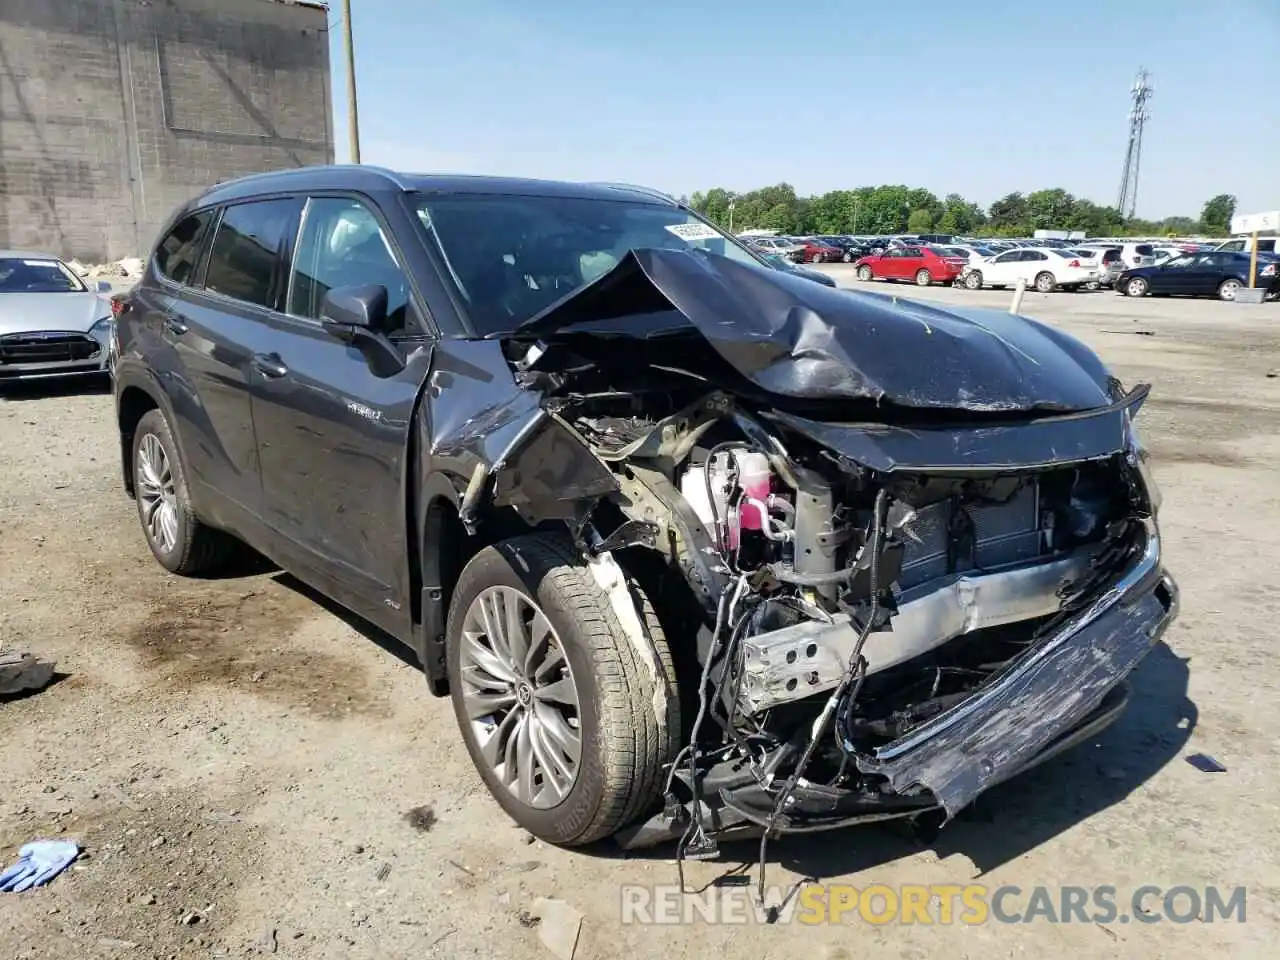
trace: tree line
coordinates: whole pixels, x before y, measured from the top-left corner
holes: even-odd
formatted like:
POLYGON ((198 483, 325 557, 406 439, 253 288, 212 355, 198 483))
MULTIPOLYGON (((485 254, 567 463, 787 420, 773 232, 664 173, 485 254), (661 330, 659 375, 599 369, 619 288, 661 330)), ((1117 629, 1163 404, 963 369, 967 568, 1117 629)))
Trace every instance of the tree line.
POLYGON ((1237 199, 1228 193, 1215 196, 1204 204, 1199 219, 1177 215, 1157 221, 1123 217, 1117 208, 1100 205, 1056 187, 1025 194, 1016 191, 995 201, 986 209, 952 192, 941 199, 927 189, 893 185, 831 191, 820 196, 800 197, 790 184, 783 183, 739 194, 717 187, 685 199, 694 209, 722 227, 737 232, 754 228, 770 229, 787 235, 848 234, 940 233, 981 236, 1030 236, 1038 229, 1085 231, 1090 236, 1132 236, 1226 235, 1237 199))

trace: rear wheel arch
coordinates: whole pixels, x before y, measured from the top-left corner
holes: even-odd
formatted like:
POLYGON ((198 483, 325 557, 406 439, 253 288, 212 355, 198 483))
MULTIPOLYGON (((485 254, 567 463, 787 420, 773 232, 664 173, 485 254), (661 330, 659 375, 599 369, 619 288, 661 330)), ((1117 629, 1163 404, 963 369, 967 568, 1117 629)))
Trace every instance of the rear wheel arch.
POLYGON ((151 391, 135 384, 129 384, 117 393, 117 423, 118 427, 124 488, 131 498, 135 495, 133 472, 133 451, 134 439, 138 424, 150 410, 161 409, 161 405, 151 391))

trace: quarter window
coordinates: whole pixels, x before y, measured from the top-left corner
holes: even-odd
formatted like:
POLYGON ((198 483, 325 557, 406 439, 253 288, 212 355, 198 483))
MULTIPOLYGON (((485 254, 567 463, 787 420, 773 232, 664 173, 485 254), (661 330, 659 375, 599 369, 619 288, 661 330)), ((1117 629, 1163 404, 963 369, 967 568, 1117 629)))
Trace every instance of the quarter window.
POLYGON ((282 241, 300 202, 291 198, 238 204, 226 209, 213 241, 205 283, 206 289, 255 305, 275 308, 278 301, 279 272, 277 267, 282 241))
POLYGON ((179 284, 189 284, 193 279, 201 254, 209 225, 213 218, 213 211, 203 211, 184 218, 159 242, 154 254, 154 261, 157 269, 162 276, 179 284))
POLYGON ((408 332, 410 289, 406 274, 397 261, 390 244, 373 212, 360 201, 341 198, 313 198, 308 203, 294 261, 288 312, 297 316, 319 319, 325 295, 331 290, 345 287, 377 284, 386 288, 388 296, 388 317, 385 332, 391 334, 408 332))

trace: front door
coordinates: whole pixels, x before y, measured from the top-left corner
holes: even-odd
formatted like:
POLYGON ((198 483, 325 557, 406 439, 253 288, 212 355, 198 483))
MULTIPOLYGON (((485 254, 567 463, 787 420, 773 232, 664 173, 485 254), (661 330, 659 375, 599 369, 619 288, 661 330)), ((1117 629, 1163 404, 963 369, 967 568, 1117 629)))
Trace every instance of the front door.
POLYGON ((927 267, 922 249, 918 247, 906 247, 901 249, 902 257, 898 260, 897 275, 898 279, 914 279, 919 270, 927 267))
POLYGON ((430 362, 432 340, 427 337, 405 273, 374 208, 364 200, 341 197, 310 198, 294 253, 286 310, 272 321, 272 338, 253 397, 264 493, 264 520, 280 533, 294 565, 309 572, 333 598, 395 634, 404 636, 410 611, 407 575, 407 531, 404 495, 409 435, 416 400, 430 362), (408 360, 404 369, 389 376, 376 374, 359 348, 329 335, 318 322, 327 290, 365 284, 380 284, 388 289, 388 334, 408 360))
POLYGON ((1151 271, 1148 275, 1149 292, 1163 294, 1183 294, 1191 292, 1194 279, 1194 265, 1197 257, 1192 255, 1183 255, 1170 260, 1159 268, 1151 271))

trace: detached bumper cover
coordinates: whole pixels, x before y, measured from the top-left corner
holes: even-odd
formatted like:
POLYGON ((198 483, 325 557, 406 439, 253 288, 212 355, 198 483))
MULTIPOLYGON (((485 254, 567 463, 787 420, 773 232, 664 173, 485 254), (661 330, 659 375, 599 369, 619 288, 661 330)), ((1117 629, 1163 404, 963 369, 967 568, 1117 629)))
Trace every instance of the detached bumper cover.
POLYGON ((928 791, 950 818, 982 792, 1034 764, 1044 752, 1057 751, 1059 742, 1089 720, 1106 698, 1153 647, 1177 613, 1177 586, 1160 567, 1159 539, 1154 525, 1148 525, 1142 555, 1119 579, 981 691, 903 737, 856 761, 861 772, 884 776, 893 790, 901 795, 928 791))

